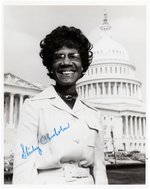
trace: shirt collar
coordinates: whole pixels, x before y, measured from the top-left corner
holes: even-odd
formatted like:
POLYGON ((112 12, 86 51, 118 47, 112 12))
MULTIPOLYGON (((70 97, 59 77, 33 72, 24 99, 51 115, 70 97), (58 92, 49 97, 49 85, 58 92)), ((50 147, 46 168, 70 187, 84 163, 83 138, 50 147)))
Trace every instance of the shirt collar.
POLYGON ((31 99, 33 101, 47 99, 52 99, 51 104, 56 107, 60 109, 64 110, 72 114, 73 113, 74 115, 74 113, 79 111, 85 107, 85 105, 80 98, 81 97, 77 97, 74 108, 72 109, 71 110, 67 104, 65 104, 65 103, 59 96, 55 90, 53 85, 51 85, 51 86, 47 88, 43 91, 31 99))

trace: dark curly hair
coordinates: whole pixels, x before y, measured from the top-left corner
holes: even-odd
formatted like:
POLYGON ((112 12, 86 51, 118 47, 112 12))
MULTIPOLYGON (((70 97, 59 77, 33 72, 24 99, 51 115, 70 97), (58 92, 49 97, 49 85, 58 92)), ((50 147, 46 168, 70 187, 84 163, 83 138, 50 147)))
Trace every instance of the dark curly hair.
POLYGON ((84 35, 81 31, 81 30, 74 27, 60 26, 59 26, 44 38, 40 43, 41 50, 40 52, 40 56, 42 59, 43 65, 47 68, 49 72, 48 74, 52 79, 53 77, 53 76, 50 72, 52 68, 53 57, 55 52, 62 48, 62 47, 73 48, 77 49, 80 55, 83 68, 83 72, 81 77, 82 77, 88 68, 92 61, 93 55, 92 51, 91 50, 93 46, 92 45, 84 35))

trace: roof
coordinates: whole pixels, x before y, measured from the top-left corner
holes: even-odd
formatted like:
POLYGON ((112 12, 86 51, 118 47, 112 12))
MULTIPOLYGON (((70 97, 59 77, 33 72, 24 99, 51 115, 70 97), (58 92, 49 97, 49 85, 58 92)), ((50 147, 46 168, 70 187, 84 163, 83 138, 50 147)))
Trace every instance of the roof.
POLYGON ((94 64, 94 59, 99 60, 100 63, 108 63, 112 62, 113 63, 128 64, 130 65, 130 61, 128 53, 124 47, 119 43, 114 40, 110 37, 106 35, 103 35, 100 39, 93 47, 93 62, 94 64))
POLYGON ((10 73, 5 73, 4 76, 4 84, 11 85, 12 86, 16 86, 20 87, 29 88, 40 90, 43 88, 38 86, 37 86, 33 84, 18 77, 10 73))

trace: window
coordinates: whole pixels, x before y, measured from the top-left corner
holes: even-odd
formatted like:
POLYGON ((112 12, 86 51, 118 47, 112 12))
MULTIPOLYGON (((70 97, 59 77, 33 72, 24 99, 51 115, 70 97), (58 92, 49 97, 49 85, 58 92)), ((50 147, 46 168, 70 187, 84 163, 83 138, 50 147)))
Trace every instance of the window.
POLYGON ((110 73, 112 73, 112 67, 110 67, 110 73))
POLYGON ((117 73, 117 67, 115 67, 115 73, 117 73))

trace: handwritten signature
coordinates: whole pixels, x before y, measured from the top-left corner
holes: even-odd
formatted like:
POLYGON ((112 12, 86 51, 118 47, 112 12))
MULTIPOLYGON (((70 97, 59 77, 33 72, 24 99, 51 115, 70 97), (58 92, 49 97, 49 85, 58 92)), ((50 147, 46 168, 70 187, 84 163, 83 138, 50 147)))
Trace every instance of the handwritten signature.
POLYGON ((22 159, 25 159, 33 153, 33 152, 38 151, 39 155, 42 155, 42 151, 40 147, 38 146, 36 147, 32 146, 33 147, 24 146, 23 144, 19 145, 21 146, 22 152, 22 159))
POLYGON ((63 132, 70 128, 70 124, 68 123, 66 127, 62 127, 61 125, 57 131, 56 128, 54 128, 53 133, 51 135, 47 133, 47 134, 42 136, 39 140, 40 143, 42 144, 46 144, 47 142, 52 140, 53 138, 58 136, 63 132))
MULTIPOLYGON (((68 122, 66 127, 63 127, 61 125, 57 131, 56 128, 54 128, 53 133, 51 135, 47 134, 42 136, 39 140, 40 143, 44 145, 45 144, 49 141, 51 141, 53 138, 58 136, 63 132, 69 128, 70 128, 70 124, 68 122)), ((21 146, 22 152, 22 159, 25 159, 29 156, 34 152, 36 151, 40 154, 38 155, 42 155, 42 151, 40 147, 38 146, 34 147, 33 145, 32 147, 24 146, 23 144, 19 145, 21 146)))

